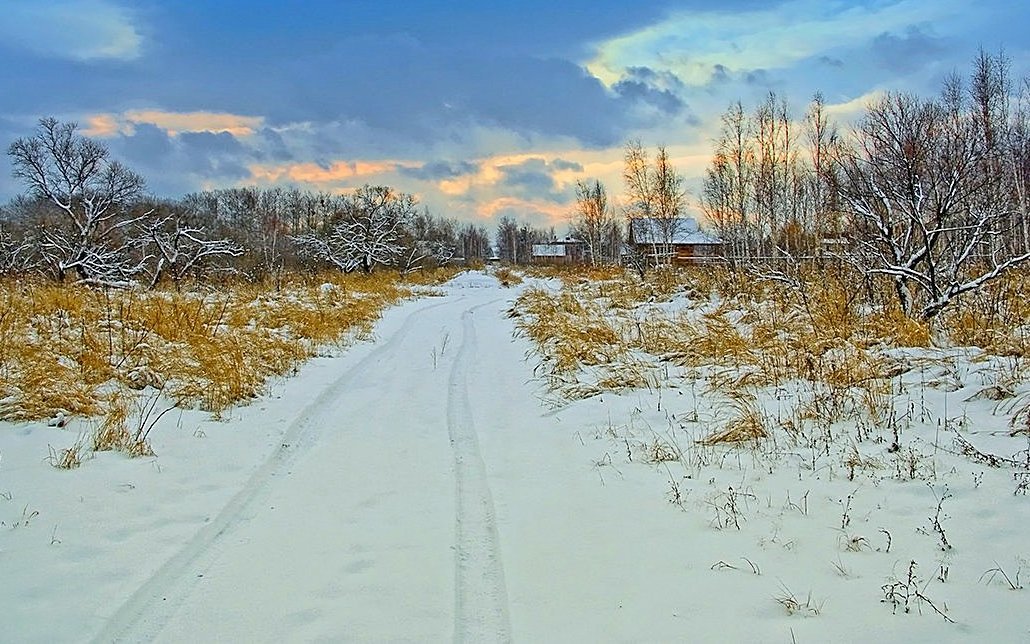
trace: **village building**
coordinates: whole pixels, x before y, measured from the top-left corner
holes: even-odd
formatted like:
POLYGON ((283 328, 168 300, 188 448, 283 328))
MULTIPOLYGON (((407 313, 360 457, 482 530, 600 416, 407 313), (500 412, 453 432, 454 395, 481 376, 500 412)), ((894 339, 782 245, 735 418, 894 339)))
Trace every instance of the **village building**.
POLYGON ((532 244, 532 263, 549 264, 567 264, 582 263, 587 259, 586 242, 567 235, 566 237, 552 240, 547 244, 532 244))
POLYGON ((659 263, 688 264, 709 262, 721 257, 723 253, 723 242, 716 237, 701 230, 695 218, 686 217, 665 220, 653 218, 635 218, 630 220, 627 243, 631 251, 639 255, 648 257, 659 263))

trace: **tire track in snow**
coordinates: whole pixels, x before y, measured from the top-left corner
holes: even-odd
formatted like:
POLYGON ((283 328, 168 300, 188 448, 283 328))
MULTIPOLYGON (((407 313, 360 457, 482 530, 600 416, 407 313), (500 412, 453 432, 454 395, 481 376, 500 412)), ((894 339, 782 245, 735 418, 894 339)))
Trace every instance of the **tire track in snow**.
POLYGON ((462 339, 449 380, 447 412, 448 429, 454 457, 456 482, 455 601, 455 642, 510 642, 511 636, 507 595, 494 508, 483 459, 480 452, 468 392, 468 370, 475 357, 477 349, 473 312, 485 304, 464 311, 462 315, 462 339))
POLYGON ((285 472, 298 453, 314 440, 313 429, 325 425, 333 410, 331 404, 355 378, 360 377, 369 366, 389 359, 413 327, 420 314, 451 302, 444 301, 411 311, 401 325, 387 340, 345 371, 300 412, 283 434, 280 448, 274 450, 216 516, 207 523, 174 555, 143 583, 106 622, 101 630, 94 638, 93 642, 140 641, 154 639, 184 600, 196 578, 188 569, 236 526, 257 497, 278 476, 285 472))

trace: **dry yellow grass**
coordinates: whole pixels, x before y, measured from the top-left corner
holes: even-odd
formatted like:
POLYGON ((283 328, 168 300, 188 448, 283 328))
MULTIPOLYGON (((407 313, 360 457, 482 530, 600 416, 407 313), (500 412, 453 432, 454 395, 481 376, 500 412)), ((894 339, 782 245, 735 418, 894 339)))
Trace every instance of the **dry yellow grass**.
POLYGON ((500 282, 502 286, 509 287, 521 284, 523 281, 522 277, 507 267, 498 267, 494 273, 494 275, 500 282))
MULTIPOLYGON (((521 330, 535 343, 543 356, 542 375, 557 374, 552 383, 570 399, 634 385, 651 387, 657 363, 665 362, 692 369, 705 368, 707 390, 733 398, 746 389, 755 390, 795 381, 812 382, 818 395, 798 413, 804 418, 833 422, 858 411, 875 418, 889 402, 888 390, 895 365, 885 358, 883 349, 895 347, 924 347, 932 345, 929 325, 904 316, 895 304, 889 282, 870 282, 846 267, 832 265, 824 270, 804 269, 794 276, 795 286, 722 267, 656 271, 646 283, 625 271, 610 271, 593 280, 572 271, 562 272, 563 287, 556 292, 539 289, 526 290, 512 311, 521 330), (652 373, 639 357, 640 353, 652 356, 652 373), (683 299, 670 308, 661 305, 675 296, 683 299)), ((963 301, 941 320, 953 343, 978 346, 997 355, 1025 355, 1030 329, 1030 304, 1020 293, 1030 292, 1030 278, 1015 273, 963 301)), ((715 442, 733 442, 735 437, 759 434, 750 416, 738 409, 733 424, 711 438, 715 442)))
MULTIPOLYGON (((111 390, 158 387, 175 402, 217 413, 257 395, 270 376, 288 374, 323 345, 365 335, 385 307, 411 294, 411 285, 431 284, 451 276, 453 270, 418 276, 382 272, 369 275, 291 275, 278 288, 235 281, 213 288, 184 293, 169 291, 106 291, 32 280, 0 281, 0 420, 28 420, 48 417, 59 411, 88 417, 106 413, 102 434, 116 431, 111 390)), ((101 439, 103 444, 118 442, 108 436, 101 439)))
POLYGON ((703 445, 710 446, 720 444, 732 444, 753 443, 769 436, 761 410, 753 398, 741 396, 731 399, 730 404, 732 411, 730 419, 723 428, 697 441, 703 445))

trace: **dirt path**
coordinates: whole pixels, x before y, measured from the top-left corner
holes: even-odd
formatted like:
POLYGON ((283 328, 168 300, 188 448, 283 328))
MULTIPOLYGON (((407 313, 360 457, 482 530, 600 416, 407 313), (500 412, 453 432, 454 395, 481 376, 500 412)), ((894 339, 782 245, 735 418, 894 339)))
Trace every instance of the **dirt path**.
POLYGON ((469 367, 476 359, 475 312, 497 316, 503 306, 495 289, 435 300, 411 311, 395 333, 380 339, 377 348, 345 372, 292 422, 279 449, 258 468, 231 502, 140 587, 108 621, 95 641, 329 639, 508 641, 510 632, 502 559, 486 470, 479 449, 467 383, 469 367))

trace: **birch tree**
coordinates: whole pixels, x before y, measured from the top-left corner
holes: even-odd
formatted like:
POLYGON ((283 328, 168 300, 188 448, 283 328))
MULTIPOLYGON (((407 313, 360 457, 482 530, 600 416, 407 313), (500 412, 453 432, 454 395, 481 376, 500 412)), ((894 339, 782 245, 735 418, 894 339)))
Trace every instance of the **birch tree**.
POLYGON ((656 259, 666 263, 671 261, 671 245, 679 231, 686 202, 686 192, 683 186, 683 177, 676 171, 664 145, 658 148, 653 164, 639 141, 632 141, 627 144, 624 156, 624 177, 627 201, 626 214, 631 230, 643 231, 653 247, 653 254, 656 259))
POLYGON ((578 182, 576 188, 576 200, 575 209, 571 218, 571 234, 580 237, 585 243, 592 264, 609 263, 618 260, 617 249, 612 247, 612 235, 618 233, 618 226, 608 201, 607 193, 603 184, 596 180, 591 183, 578 182))

